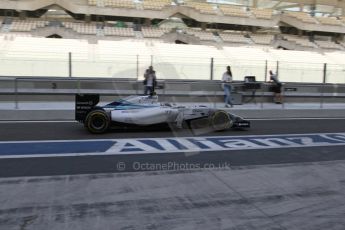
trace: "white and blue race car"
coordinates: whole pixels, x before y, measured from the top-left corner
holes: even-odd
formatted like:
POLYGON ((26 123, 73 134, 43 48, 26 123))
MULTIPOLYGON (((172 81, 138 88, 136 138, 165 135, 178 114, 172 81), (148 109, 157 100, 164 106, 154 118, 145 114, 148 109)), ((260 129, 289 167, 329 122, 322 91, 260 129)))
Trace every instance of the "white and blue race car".
POLYGON ((129 127, 134 126, 151 126, 167 124, 179 128, 189 128, 194 129, 206 127, 216 131, 226 130, 232 128, 250 128, 250 122, 242 118, 224 110, 216 109, 205 106, 181 106, 173 104, 158 102, 158 96, 130 96, 110 103, 103 106, 96 106, 99 102, 99 95, 95 94, 76 94, 75 119, 84 124, 87 129, 92 133, 103 133, 113 126, 129 127))

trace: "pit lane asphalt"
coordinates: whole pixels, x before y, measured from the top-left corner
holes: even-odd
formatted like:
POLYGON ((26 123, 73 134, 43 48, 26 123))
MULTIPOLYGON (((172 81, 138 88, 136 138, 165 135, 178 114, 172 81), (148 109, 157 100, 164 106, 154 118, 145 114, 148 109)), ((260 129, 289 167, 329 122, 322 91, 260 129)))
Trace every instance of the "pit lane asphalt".
MULTIPOLYGON (((81 123, 74 122, 0 122, 0 141, 18 141, 41 140, 70 140, 93 139, 107 139, 130 138, 141 138, 145 137, 152 138, 160 137, 189 136, 193 136, 194 134, 185 130, 178 130, 172 131, 168 129, 163 130, 159 129, 130 129, 126 130, 122 129, 114 129, 107 133, 95 135, 88 133, 81 123)), ((320 133, 335 132, 345 132, 345 119, 283 119, 281 120, 255 120, 251 121, 251 128, 247 130, 230 130, 222 132, 214 132, 202 134, 200 136, 225 136, 254 135, 292 134, 320 133)))
MULTIPOLYGON (((127 167, 119 172, 116 166, 120 161, 127 166, 131 166, 134 162, 154 164, 159 164, 173 162, 179 164, 199 164, 230 165, 231 167, 256 165, 311 162, 341 160, 345 160, 344 146, 333 146, 331 147, 318 147, 277 149, 249 150, 232 151, 231 154, 224 152, 205 152, 186 157, 185 153, 169 153, 162 155, 157 154, 135 155, 92 156, 27 158, 5 159, 0 159, 0 177, 27 176, 66 175, 91 173, 125 172, 130 172, 137 171, 132 167, 127 167)), ((54 140, 106 139, 133 138, 146 138, 186 136, 193 136, 194 134, 188 131, 150 130, 113 130, 108 133, 100 135, 93 135, 88 133, 81 124, 74 122, 2 122, 0 125, 0 141, 54 140)), ((345 119, 294 119, 292 120, 256 120, 252 121, 252 129, 241 131, 231 130, 224 132, 215 132, 202 134, 199 136, 222 136, 292 134, 324 133, 333 132, 344 132, 345 123, 345 119)))

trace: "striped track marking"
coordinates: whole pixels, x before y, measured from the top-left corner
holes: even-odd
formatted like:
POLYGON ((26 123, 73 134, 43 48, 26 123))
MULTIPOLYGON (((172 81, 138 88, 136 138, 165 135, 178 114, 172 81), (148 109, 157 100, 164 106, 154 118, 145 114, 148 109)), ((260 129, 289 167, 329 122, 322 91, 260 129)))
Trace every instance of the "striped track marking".
POLYGON ((345 146, 345 133, 318 133, 314 134, 295 134, 273 135, 237 136, 217 136, 195 137, 147 138, 87 140, 63 140, 41 141, 18 141, 0 142, 0 158, 21 158, 44 157, 75 156, 108 155, 150 154, 154 153, 158 154, 175 153, 192 153, 199 152, 222 151, 264 149, 299 148, 307 147, 330 146, 345 146))

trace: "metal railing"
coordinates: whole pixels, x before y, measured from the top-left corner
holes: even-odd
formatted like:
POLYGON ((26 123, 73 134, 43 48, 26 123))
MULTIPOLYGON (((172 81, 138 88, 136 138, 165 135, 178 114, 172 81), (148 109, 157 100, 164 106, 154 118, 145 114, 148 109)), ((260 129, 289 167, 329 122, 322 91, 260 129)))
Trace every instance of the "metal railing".
MULTIPOLYGON (((0 78, 0 94, 0 100, 5 101, 6 99, 1 98, 5 96, 13 98, 13 104, 15 109, 20 109, 19 103, 29 100, 34 101, 46 101, 45 97, 50 96, 56 97, 57 102, 61 96, 69 96, 68 101, 72 101, 73 95, 77 93, 98 93, 104 96, 121 97, 136 94, 138 95, 143 94, 144 88, 142 81, 135 79, 86 78, 26 78, 17 77, 13 78, 0 78)), ((320 84, 284 83, 282 93, 286 103, 275 107, 285 109, 300 107, 308 103, 314 108, 328 108, 332 105, 345 106, 345 85, 341 84, 320 84)), ((223 97, 224 93, 219 80, 206 80, 202 81, 184 80, 159 80, 156 91, 163 101, 174 101, 178 102, 182 97, 184 101, 194 103, 211 103, 214 107, 223 106, 223 97)), ((262 109, 272 107, 273 99, 273 93, 269 91, 270 83, 261 82, 261 88, 256 90, 252 89, 245 90, 243 82, 233 82, 234 89, 233 96, 239 98, 239 103, 243 104, 245 108, 251 108, 262 109)))
POLYGON ((67 53, 63 55, 60 53, 49 53, 28 54, 24 53, 0 55, 0 76, 37 77, 76 77, 127 78, 139 80, 143 78, 144 73, 148 66, 153 65, 159 79, 200 80, 220 80, 222 75, 225 71, 226 66, 230 64, 234 76, 234 80, 242 80, 244 76, 256 76, 258 81, 268 81, 268 71, 271 70, 278 73, 279 79, 283 82, 340 83, 345 84, 345 65, 337 64, 288 62, 269 60, 245 60, 233 58, 226 58, 208 57, 210 58, 196 57, 160 56, 144 55, 104 55, 88 57, 86 54, 81 55, 77 53, 67 53))

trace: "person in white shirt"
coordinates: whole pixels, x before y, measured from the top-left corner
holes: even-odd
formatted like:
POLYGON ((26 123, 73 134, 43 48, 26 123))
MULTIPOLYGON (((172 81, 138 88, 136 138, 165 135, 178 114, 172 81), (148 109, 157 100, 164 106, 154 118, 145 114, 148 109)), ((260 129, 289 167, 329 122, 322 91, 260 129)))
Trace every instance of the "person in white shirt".
POLYGON ((222 79, 222 87, 224 91, 225 97, 225 107, 233 107, 231 94, 232 88, 232 84, 231 86, 233 75, 232 77, 231 67, 229 66, 227 66, 227 71, 223 74, 222 79))
POLYGON ((155 71, 154 71, 152 66, 150 66, 149 69, 147 69, 144 75, 144 83, 145 87, 144 94, 147 95, 149 95, 148 94, 152 96, 154 93, 154 91, 156 83, 156 76, 155 71))

